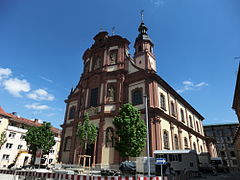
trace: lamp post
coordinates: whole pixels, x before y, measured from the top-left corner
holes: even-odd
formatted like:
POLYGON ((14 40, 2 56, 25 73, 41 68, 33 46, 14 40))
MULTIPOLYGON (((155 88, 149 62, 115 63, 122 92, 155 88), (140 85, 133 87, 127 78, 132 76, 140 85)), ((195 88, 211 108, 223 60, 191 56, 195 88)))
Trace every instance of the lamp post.
POLYGON ((149 140, 149 129, 148 114, 148 99, 147 95, 143 96, 145 97, 145 111, 146 115, 145 113, 146 119, 147 133, 147 157, 148 171, 148 177, 150 177, 150 155, 149 140))

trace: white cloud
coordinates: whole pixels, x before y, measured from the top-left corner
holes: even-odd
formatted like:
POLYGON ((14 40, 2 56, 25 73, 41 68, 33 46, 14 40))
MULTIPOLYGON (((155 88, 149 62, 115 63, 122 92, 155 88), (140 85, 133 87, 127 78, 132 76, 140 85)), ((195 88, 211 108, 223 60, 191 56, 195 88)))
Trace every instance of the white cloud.
POLYGON ((45 77, 41 76, 40 77, 40 78, 48 82, 53 83, 53 81, 45 77))
POLYGON ((202 82, 195 84, 191 81, 184 81, 182 82, 183 86, 181 89, 177 90, 178 93, 181 93, 185 91, 191 90, 205 86, 209 86, 208 85, 206 82, 202 82))
POLYGON ((164 5, 164 0, 150 0, 151 4, 152 2, 154 6, 158 8, 159 7, 164 5))
POLYGON ((202 82, 195 85, 197 87, 207 86, 209 85, 205 82, 202 82))
POLYGON ((45 105, 37 104, 39 103, 35 103, 31 104, 28 104, 23 107, 25 107, 29 109, 40 110, 44 110, 49 109, 49 106, 45 105))
POLYGON ((31 93, 27 94, 27 96, 28 98, 40 101, 43 100, 52 101, 54 100, 54 96, 53 95, 48 93, 46 90, 42 89, 38 89, 36 90, 31 93))
POLYGON ((11 69, 7 68, 0 68, 0 80, 5 79, 3 78, 8 78, 12 73, 11 69))
POLYGON ((8 79, 4 81, 3 82, 4 89, 5 89, 11 94, 17 97, 21 97, 21 92, 29 92, 30 90, 30 83, 26 80, 21 80, 17 78, 12 78, 8 79))

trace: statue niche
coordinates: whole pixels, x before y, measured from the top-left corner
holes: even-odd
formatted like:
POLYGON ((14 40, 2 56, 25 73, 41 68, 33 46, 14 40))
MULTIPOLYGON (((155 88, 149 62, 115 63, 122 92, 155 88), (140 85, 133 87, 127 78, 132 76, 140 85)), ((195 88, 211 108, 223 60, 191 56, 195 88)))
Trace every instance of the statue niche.
POLYGON ((109 86, 109 88, 107 90, 107 100, 110 102, 114 102, 115 100, 115 89, 114 85, 113 85, 109 86))
POLYGON ((113 51, 110 51, 110 65, 115 64, 116 64, 117 60, 117 52, 119 51, 115 50, 111 50, 113 51))
POLYGON ((99 56, 98 56, 94 58, 94 63, 93 70, 100 68, 102 64, 102 58, 99 56))

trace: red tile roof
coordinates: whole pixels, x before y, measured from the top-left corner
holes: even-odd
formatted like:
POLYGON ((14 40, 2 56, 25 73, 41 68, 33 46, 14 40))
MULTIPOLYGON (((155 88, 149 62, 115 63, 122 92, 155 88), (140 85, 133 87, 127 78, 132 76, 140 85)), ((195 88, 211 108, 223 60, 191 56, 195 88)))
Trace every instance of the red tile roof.
MULTIPOLYGON (((14 115, 10 113, 6 113, 2 108, 0 105, 0 114, 11 118, 10 120, 20 123, 30 126, 40 126, 43 124, 41 123, 40 123, 36 121, 31 120, 18 116, 14 115)), ((61 133, 61 130, 57 128, 53 127, 51 127, 51 130, 55 133, 61 133)))
POLYGON ((0 107, 0 115, 6 116, 9 117, 8 113, 7 113, 3 110, 1 106, 0 107))

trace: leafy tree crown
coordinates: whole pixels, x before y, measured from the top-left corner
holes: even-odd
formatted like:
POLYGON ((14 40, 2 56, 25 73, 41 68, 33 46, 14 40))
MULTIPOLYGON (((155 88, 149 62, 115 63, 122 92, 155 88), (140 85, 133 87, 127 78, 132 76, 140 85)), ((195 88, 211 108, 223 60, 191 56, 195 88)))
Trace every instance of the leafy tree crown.
POLYGON ((116 133, 118 136, 118 140, 115 144, 116 151, 117 149, 122 157, 125 158, 131 157, 135 157, 139 156, 142 150, 146 143, 146 126, 144 121, 140 118, 140 111, 130 104, 124 104, 121 108, 119 114, 119 115, 114 118, 113 123, 117 130, 116 129, 116 133))
POLYGON ((26 140, 28 147, 30 153, 35 154, 38 149, 42 149, 43 151, 43 155, 48 154, 51 148, 55 145, 54 134, 51 129, 51 123, 45 122, 40 126, 36 127, 37 126, 30 127, 27 132, 25 137, 23 138, 26 140))

